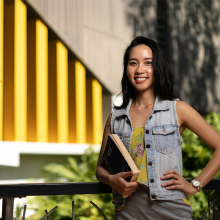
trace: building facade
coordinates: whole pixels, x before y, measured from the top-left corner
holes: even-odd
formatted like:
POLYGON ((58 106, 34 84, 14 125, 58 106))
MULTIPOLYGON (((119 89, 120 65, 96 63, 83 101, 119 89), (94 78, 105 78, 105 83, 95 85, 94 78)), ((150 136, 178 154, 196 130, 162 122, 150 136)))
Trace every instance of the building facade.
POLYGON ((49 162, 64 162, 67 155, 76 156, 82 154, 90 145, 99 150, 102 137, 103 127, 112 107, 112 95, 120 93, 120 81, 122 74, 122 59, 125 48, 135 36, 143 35, 157 41, 163 49, 173 69, 175 77, 175 90, 178 96, 191 105, 201 113, 206 113, 219 110, 220 92, 219 88, 220 80, 220 19, 219 15, 220 4, 218 0, 206 1, 142 0, 25 0, 0 0, 0 145, 1 149, 0 160, 0 180, 36 178, 43 178, 46 174, 42 172, 42 166, 49 162))
POLYGON ((122 72, 121 64, 124 49, 133 36, 126 22, 125 3, 121 1, 89 1, 69 0, 65 1, 17 0, 5 0, 0 2, 0 116, 0 145, 1 149, 0 160, 0 180, 21 180, 29 178, 42 178, 47 175, 41 170, 44 165, 50 162, 64 162, 67 155, 76 156, 82 154, 87 147, 91 146, 98 150, 101 144, 103 128, 107 117, 111 113, 112 103, 112 94, 118 93, 120 89, 120 80, 122 72))

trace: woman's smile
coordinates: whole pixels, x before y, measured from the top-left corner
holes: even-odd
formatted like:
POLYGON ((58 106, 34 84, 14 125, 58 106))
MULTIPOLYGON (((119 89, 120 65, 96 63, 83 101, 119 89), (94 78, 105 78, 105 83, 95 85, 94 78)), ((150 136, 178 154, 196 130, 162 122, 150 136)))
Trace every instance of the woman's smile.
POLYGON ((136 77, 135 80, 137 83, 142 83, 146 81, 146 80, 150 78, 148 77, 143 77, 139 78, 141 77, 136 77))

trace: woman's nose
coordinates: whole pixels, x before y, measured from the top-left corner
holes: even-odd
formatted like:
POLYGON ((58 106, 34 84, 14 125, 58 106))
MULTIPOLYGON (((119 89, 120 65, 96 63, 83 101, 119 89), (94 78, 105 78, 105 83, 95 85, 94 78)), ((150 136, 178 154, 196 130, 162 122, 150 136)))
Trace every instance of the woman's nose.
POLYGON ((144 73, 143 64, 142 66, 141 64, 137 66, 137 68, 136 73, 139 74, 143 74, 144 73))

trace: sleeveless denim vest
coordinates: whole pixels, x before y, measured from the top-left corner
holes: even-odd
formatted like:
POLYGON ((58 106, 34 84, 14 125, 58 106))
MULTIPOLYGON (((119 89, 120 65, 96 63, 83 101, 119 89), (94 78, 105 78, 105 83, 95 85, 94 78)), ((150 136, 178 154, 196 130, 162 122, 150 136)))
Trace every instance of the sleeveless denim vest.
MULTIPOLYGON (((187 198, 187 195, 183 192, 179 190, 166 190, 165 187, 161 187, 161 184, 169 180, 161 180, 160 177, 163 176, 163 172, 175 169, 182 175, 182 152, 181 147, 182 141, 182 137, 179 132, 179 125, 177 121, 176 108, 176 101, 161 100, 157 97, 152 111, 147 120, 145 124, 145 143, 147 159, 147 168, 149 184, 150 194, 150 198, 153 200, 171 200, 187 198)), ((118 110, 114 109, 111 120, 111 133, 114 134, 118 134, 118 135, 124 144, 129 153, 130 151, 130 143, 133 129, 132 128, 131 120, 129 114, 130 107, 133 100, 131 100, 126 108, 118 110)), ((113 188, 113 202, 117 208, 124 205, 125 201, 119 193, 113 188)))

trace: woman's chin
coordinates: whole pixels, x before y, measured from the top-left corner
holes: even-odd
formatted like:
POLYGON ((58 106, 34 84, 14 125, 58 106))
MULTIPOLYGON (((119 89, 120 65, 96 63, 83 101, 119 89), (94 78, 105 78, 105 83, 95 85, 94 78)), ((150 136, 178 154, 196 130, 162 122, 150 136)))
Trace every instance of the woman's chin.
POLYGON ((138 92, 142 92, 140 93, 144 92, 148 92, 153 90, 153 86, 152 85, 147 87, 145 86, 136 86, 134 87, 137 93, 138 92))

